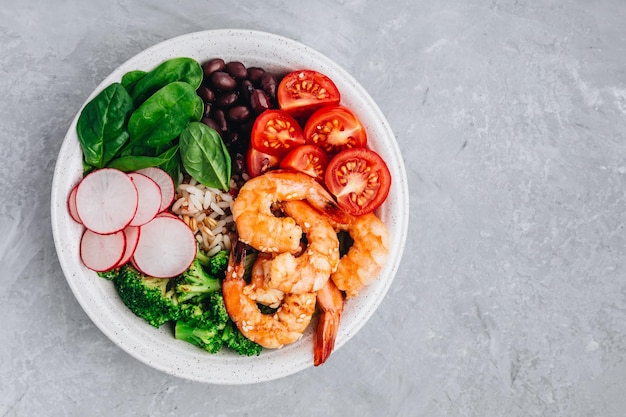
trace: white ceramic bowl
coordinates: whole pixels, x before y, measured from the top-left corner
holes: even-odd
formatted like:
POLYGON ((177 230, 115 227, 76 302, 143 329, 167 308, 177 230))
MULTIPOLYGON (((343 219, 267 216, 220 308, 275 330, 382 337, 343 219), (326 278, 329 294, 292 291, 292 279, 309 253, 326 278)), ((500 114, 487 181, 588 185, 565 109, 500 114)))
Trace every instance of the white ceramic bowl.
MULTIPOLYGON (((82 155, 76 132, 77 114, 66 135, 56 162, 51 195, 51 214, 53 234, 59 260, 70 287, 83 309, 100 330, 121 348, 142 362, 167 373, 191 380, 217 384, 245 384, 266 381, 289 375, 312 366, 312 328, 298 342, 278 350, 264 350, 259 357, 243 357, 225 350, 213 356, 188 343, 176 340, 168 327, 154 328, 132 314, 120 300, 112 284, 84 267, 79 258, 79 240, 82 227, 71 220, 66 205, 68 194, 82 176, 82 155)), ((247 30, 214 30, 188 34, 159 43, 128 60, 107 77, 88 98, 86 102, 112 82, 119 81, 124 73, 131 70, 150 70, 166 59, 179 56, 188 56, 203 62, 214 57, 241 61, 248 66, 258 66, 277 73, 306 68, 318 70, 333 79, 340 91, 343 103, 355 112, 367 129, 370 146, 382 156, 389 166, 393 181, 388 199, 377 212, 390 231, 390 257, 379 278, 357 297, 347 301, 336 343, 335 351, 346 343, 361 328, 377 309, 392 282, 402 257, 408 225, 409 205, 407 180, 403 162, 393 133, 383 114, 362 86, 342 68, 318 52, 293 40, 267 33, 247 30)), ((332 357, 324 366, 332 366, 332 357)))

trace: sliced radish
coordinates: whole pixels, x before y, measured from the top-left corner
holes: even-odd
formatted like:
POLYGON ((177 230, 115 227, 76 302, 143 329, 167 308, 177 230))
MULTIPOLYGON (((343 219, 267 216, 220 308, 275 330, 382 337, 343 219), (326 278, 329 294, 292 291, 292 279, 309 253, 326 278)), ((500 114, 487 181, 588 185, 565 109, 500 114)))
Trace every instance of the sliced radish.
POLYGON ((162 196, 162 200, 160 208, 161 212, 170 207, 175 197, 175 186, 172 177, 165 171, 157 167, 150 167, 135 171, 149 177, 157 183, 161 190, 162 196))
POLYGON ((110 234, 123 230, 131 221, 135 215, 138 203, 138 192, 131 178, 125 173, 117 169, 105 168, 90 173, 82 179, 77 188, 76 195, 76 209, 80 220, 86 228, 100 234, 110 234))
POLYGON ((140 233, 140 226, 127 226, 122 232, 124 233, 126 241, 126 245, 124 254, 118 262, 117 267, 121 266, 129 262, 133 255, 139 239, 140 233))
POLYGON ((133 182, 137 190, 138 196, 138 203, 135 215, 129 225, 132 226, 140 226, 150 221, 159 213, 162 199, 161 196, 161 190, 157 183, 149 177, 137 172, 132 172, 127 174, 133 182))
POLYGON ((137 268, 146 275, 159 278, 170 278, 181 274, 190 266, 196 256, 196 243, 193 232, 182 220, 166 216, 158 216, 141 227, 139 241, 135 250, 132 261, 137 268))
POLYGON ((178 216, 168 211, 165 211, 158 214, 157 217, 169 217, 177 219, 181 219, 178 216))
POLYGON ((69 195, 68 200, 68 210, 71 218, 78 223, 82 223, 78 215, 76 208, 76 194, 78 186, 78 183, 77 185, 73 187, 69 195))
POLYGON ((82 261, 86 267, 95 271, 100 272, 107 271, 116 267, 125 252, 126 240, 123 231, 105 235, 96 233, 88 229, 86 229, 81 238, 80 247, 80 256, 82 261))

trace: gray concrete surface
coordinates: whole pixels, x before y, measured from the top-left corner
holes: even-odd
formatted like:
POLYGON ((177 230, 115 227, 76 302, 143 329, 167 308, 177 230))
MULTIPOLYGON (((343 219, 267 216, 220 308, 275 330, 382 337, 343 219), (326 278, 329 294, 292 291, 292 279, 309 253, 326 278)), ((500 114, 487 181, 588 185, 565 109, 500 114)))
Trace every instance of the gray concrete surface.
POLYGON ((2 0, 0 10, 0 192, 0 318, 0 416, 430 416, 532 416, 619 417, 626 411, 626 214, 626 3, 620 0, 527 0, 377 1, 369 0, 185 2, 119 0, 111 2, 83 1, 2 0), (319 50, 349 71, 372 95, 392 125, 405 158, 411 195, 410 231, 402 266, 385 300, 367 325, 324 366, 271 382, 246 386, 215 386, 186 381, 158 372, 126 354, 98 330, 75 301, 58 263, 50 229, 50 185, 57 154, 70 121, 91 91, 117 66, 145 48, 176 35, 214 28, 256 29, 287 36, 319 50))

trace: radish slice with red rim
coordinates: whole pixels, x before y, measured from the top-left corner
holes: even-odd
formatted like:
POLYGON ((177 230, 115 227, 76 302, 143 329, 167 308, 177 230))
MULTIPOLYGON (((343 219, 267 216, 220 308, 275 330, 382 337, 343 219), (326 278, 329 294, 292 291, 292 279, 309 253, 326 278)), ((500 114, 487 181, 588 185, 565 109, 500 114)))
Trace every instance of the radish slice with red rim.
POLYGON ((78 187, 78 183, 76 186, 74 186, 70 192, 68 199, 68 210, 71 218, 78 223, 82 223, 76 209, 76 192, 78 187))
POLYGON ((132 172, 127 174, 133 182, 137 190, 138 196, 138 203, 135 215, 129 225, 132 226, 140 226, 150 221, 159 213, 162 199, 161 196, 161 189, 155 181, 146 175, 136 172, 132 172))
POLYGON ((119 267, 129 262, 133 255, 140 236, 140 226, 129 226, 122 230, 123 234, 124 233, 126 241, 126 245, 124 254, 115 267, 119 267))
POLYGON ((170 207, 175 197, 175 187, 173 179, 167 172, 160 168, 156 167, 149 167, 135 171, 147 176, 156 182, 159 187, 160 187, 162 195, 162 200, 160 208, 160 213, 170 207))
POLYGON ((117 266, 125 251, 126 245, 126 239, 123 231, 105 235, 96 233, 86 228, 81 238, 80 245, 80 256, 83 263, 87 268, 99 272, 109 271, 117 266))
POLYGON ((110 168, 104 168, 92 172, 85 176, 77 186, 76 197, 76 209, 80 220, 87 229, 100 234, 108 234, 120 231, 130 224, 136 213, 138 202, 138 192, 131 178, 125 173, 119 170, 110 168))
POLYGON ((158 216, 141 227, 139 240, 131 262, 145 275, 160 278, 170 278, 181 274, 190 266, 196 255, 197 247, 193 232, 182 220, 168 216, 158 216))

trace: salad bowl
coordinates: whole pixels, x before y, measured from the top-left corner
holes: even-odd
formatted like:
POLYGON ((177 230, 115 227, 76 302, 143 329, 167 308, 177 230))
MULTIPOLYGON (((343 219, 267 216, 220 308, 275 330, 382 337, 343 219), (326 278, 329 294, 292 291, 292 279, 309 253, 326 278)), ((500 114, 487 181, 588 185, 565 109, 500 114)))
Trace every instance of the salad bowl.
MULTIPOLYGON (((79 243, 82 227, 71 219, 67 206, 68 194, 83 175, 82 155, 76 131, 79 110, 63 141, 55 167, 51 193, 51 217, 54 240, 60 264, 69 286, 84 311, 97 327, 114 343, 136 359, 156 369, 181 378, 212 384, 246 384, 266 381, 287 376, 313 366, 313 325, 298 342, 275 350, 265 349, 259 356, 247 357, 238 355, 225 349, 216 354, 210 354, 190 344, 175 339, 169 327, 154 328, 133 314, 121 301, 112 284, 84 266, 79 259, 79 243)), ((359 331, 378 308, 392 283, 401 261, 408 227, 409 205, 407 179, 402 158, 390 125, 377 105, 362 86, 345 70, 316 50, 293 40, 270 33, 247 30, 209 30, 185 35, 164 41, 143 51, 122 64, 105 79, 84 102, 87 103, 108 85, 121 79, 122 75, 131 70, 148 71, 169 58, 187 56, 202 62, 218 57, 226 61, 237 60, 248 66, 259 66, 278 75, 300 69, 313 69, 325 74, 333 80, 341 92, 342 103, 352 109, 368 131, 368 145, 386 161, 392 176, 392 184, 387 200, 376 212, 388 228, 390 239, 389 257, 377 280, 363 290, 358 296, 347 300, 335 346, 335 351, 343 346, 359 331)), ((332 357, 324 366, 333 366, 332 357)))

